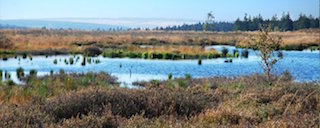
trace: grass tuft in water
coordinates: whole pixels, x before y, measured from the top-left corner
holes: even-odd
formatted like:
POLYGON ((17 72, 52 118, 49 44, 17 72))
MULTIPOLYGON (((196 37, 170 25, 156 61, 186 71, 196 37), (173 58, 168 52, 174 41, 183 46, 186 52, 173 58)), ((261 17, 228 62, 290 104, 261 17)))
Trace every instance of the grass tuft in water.
POLYGON ((24 77, 24 71, 22 67, 20 67, 16 69, 17 76, 20 80, 21 79, 24 77))

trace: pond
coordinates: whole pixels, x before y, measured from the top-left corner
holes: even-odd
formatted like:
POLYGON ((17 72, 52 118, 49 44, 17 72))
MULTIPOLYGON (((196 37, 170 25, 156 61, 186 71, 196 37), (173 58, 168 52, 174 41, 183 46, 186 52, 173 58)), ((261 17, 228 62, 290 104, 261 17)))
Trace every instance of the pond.
MULTIPOLYGON (((99 60, 101 63, 88 63, 84 66, 81 65, 82 59, 82 55, 62 55, 45 57, 47 56, 33 56, 32 60, 28 59, 22 59, 21 57, 15 58, 10 58, 6 61, 0 60, 0 68, 3 72, 6 71, 10 73, 12 80, 19 83, 19 81, 16 76, 16 70, 18 67, 22 67, 27 75, 32 68, 38 71, 38 75, 43 75, 50 74, 51 69, 56 74, 61 69, 68 73, 83 73, 91 71, 96 72, 106 72, 117 77, 122 86, 131 86, 133 81, 147 81, 152 79, 163 80, 168 79, 168 74, 172 73, 173 77, 183 77, 187 74, 189 74, 193 77, 206 77, 221 76, 232 77, 245 75, 249 75, 255 73, 262 73, 260 60, 254 50, 249 50, 249 58, 233 58, 232 63, 225 63, 226 58, 222 58, 202 60, 202 64, 198 66, 198 60, 150 60, 140 59, 118 58, 104 58, 100 56, 92 58, 92 60, 99 60), (69 60, 70 57, 79 58, 75 60, 74 65, 65 64, 64 59, 69 60), (52 63, 57 58, 57 64, 52 63)), ((283 51, 284 59, 280 60, 275 66, 273 73, 279 74, 287 70, 289 71, 297 82, 314 81, 319 81, 319 51, 312 51, 306 50, 304 51, 283 51)), ((228 49, 231 54, 234 48, 240 51, 245 50, 231 46, 227 46, 219 45, 217 46, 208 46, 204 49, 216 48, 220 53, 223 47, 228 49)), ((4 81, 4 74, 2 79, 4 81)))

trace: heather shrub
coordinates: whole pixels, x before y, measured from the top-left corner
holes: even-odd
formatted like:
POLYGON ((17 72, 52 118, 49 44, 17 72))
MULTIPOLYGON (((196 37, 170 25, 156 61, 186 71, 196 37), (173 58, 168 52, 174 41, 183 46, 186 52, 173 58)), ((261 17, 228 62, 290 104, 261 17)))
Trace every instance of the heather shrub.
POLYGON ((101 113, 105 108, 110 109, 113 115, 118 115, 129 118, 130 117, 137 114, 145 114, 143 115, 150 118, 157 117, 162 115, 166 115, 189 116, 194 115, 200 112, 204 109, 207 102, 205 97, 199 94, 192 94, 182 90, 173 91, 165 89, 134 90, 122 89, 108 89, 106 90, 102 88, 92 88, 87 90, 76 93, 63 94, 56 97, 47 101, 45 105, 44 110, 52 115, 57 119, 68 119, 75 116, 80 115, 87 115, 89 112, 94 113, 101 113))
POLYGON ((47 101, 44 105, 43 110, 51 115, 57 120, 65 119, 69 119, 69 118, 83 115, 87 115, 90 112, 94 112, 99 113, 103 112, 103 109, 107 102, 106 103, 107 96, 105 91, 104 90, 94 89, 87 89, 89 90, 77 92, 79 93, 74 92, 67 94, 63 94, 59 95, 56 97, 47 101))
POLYGON ((53 119, 51 116, 45 113, 40 110, 40 106, 38 105, 31 104, 26 106, 21 106, 19 107, 15 105, 12 104, 4 106, 5 105, 1 105, 0 114, 1 112, 0 119, 0 127, 47 127, 52 123, 53 119))
MULTIPOLYGON (((230 78, 223 77, 201 78, 186 77, 163 81, 137 82, 142 84, 144 88, 134 89, 120 88, 113 86, 104 86, 101 81, 107 81, 108 75, 87 73, 88 74, 63 74, 41 77, 34 77, 28 84, 21 86, 10 85, 5 82, 1 82, 0 86, 0 90, 4 90, 0 94, 0 127, 270 127, 316 127, 319 122, 318 115, 319 91, 317 82, 302 83, 294 82, 289 76, 288 72, 278 76, 273 76, 275 86, 269 86, 263 75, 254 74, 254 75, 230 78), (68 89, 71 85, 75 89, 68 89), (96 80, 100 82, 93 82, 96 80)), ((110 79, 107 83, 114 81, 110 79)))
POLYGON ((101 54, 103 52, 97 47, 87 47, 85 48, 84 48, 83 52, 85 55, 92 56, 97 56, 101 54))
POLYGON ((116 128, 118 127, 118 123, 115 117, 109 112, 107 113, 103 113, 100 117, 99 115, 90 113, 87 115, 73 117, 67 120, 63 120, 61 124, 60 123, 60 127, 69 127, 71 128, 75 127, 92 128, 116 128))

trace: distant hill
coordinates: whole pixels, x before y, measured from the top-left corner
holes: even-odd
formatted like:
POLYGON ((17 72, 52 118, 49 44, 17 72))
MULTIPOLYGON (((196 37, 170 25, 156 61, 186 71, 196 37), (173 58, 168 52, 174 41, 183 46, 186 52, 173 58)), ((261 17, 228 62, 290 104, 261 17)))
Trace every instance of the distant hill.
POLYGON ((0 24, 8 26, 18 26, 30 28, 40 28, 45 27, 48 29, 61 29, 59 28, 67 29, 72 28, 70 29, 87 30, 98 30, 96 29, 105 30, 125 30, 131 28, 154 28, 158 26, 160 26, 165 27, 174 25, 193 24, 200 21, 181 19, 176 19, 156 18, 53 18, 49 19, 39 19, 27 20, 23 19, 19 20, 0 20, 0 24))
POLYGON ((59 21, 41 20, 0 20, 0 28, 12 29, 25 28, 42 28, 44 27, 48 29, 60 29, 60 28, 64 29, 68 29, 87 30, 98 30, 96 29, 105 30, 123 30, 128 28, 124 26, 109 25, 105 24, 84 23, 74 22, 59 21))
POLYGON ((0 29, 26 29, 26 27, 24 27, 13 25, 4 24, 0 24, 0 29))
POLYGON ((69 22, 86 23, 102 24, 106 24, 118 26, 125 26, 129 28, 150 28, 150 29, 161 26, 162 27, 177 25, 189 24, 193 24, 198 22, 200 21, 187 19, 171 18, 54 18, 52 19, 48 19, 46 20, 55 21, 65 21, 69 22))

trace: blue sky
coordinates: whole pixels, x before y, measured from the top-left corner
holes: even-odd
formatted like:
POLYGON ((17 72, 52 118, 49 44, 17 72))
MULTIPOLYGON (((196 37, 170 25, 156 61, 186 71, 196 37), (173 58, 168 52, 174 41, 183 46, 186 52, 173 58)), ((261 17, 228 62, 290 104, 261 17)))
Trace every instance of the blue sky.
POLYGON ((166 18, 198 20, 200 21, 205 19, 206 13, 212 11, 215 16, 217 21, 234 21, 238 17, 242 18, 246 12, 251 15, 258 15, 259 13, 265 18, 270 18, 272 15, 277 14, 279 18, 283 12, 290 12, 293 19, 296 19, 300 13, 311 14, 318 17, 319 15, 319 0, 0 0, 0 19, 30 19, 53 18, 122 18, 126 17, 143 18, 166 18))

